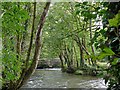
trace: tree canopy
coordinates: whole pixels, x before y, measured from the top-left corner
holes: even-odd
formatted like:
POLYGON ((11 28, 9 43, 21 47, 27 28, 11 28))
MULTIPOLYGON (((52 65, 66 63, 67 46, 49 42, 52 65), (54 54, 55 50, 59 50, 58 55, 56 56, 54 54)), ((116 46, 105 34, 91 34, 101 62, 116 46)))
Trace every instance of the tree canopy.
POLYGON ((2 11, 1 15, 2 25, 2 68, 3 68, 2 73, 2 77, 1 79, 3 83, 2 88, 6 90, 16 90, 23 86, 30 77, 37 67, 38 61, 44 58, 50 59, 51 58, 59 58, 61 62, 61 67, 63 72, 72 73, 76 73, 77 70, 83 70, 86 74, 93 75, 99 75, 103 74, 104 79, 106 84, 108 83, 108 89, 112 89, 119 90, 120 88, 120 30, 120 2, 61 2, 57 3, 53 2, 2 2, 1 5, 2 11), (101 63, 105 63, 105 67, 102 67, 101 63), (104 73, 104 69, 105 71, 107 73, 104 73))

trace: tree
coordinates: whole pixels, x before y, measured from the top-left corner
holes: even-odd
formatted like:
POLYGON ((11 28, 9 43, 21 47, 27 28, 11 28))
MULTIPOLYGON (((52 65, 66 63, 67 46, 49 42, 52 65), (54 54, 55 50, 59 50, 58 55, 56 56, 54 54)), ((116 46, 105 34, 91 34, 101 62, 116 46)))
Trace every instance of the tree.
MULTIPOLYGON (((20 16, 19 18, 19 13, 24 15, 25 13, 26 12, 26 15, 28 14, 27 13, 23 8, 23 7, 24 5, 20 7, 20 3, 17 3, 18 6, 16 6, 16 3, 3 3, 3 9, 5 10, 10 9, 13 11, 9 11, 5 12, 4 13, 3 19, 4 17, 3 26, 6 29, 10 28, 9 29, 9 31, 12 29, 12 30, 17 29, 16 36, 17 34, 17 45, 16 52, 14 55, 11 51, 12 54, 11 55, 13 56, 15 61, 14 60, 13 62, 13 58, 10 62, 10 58, 7 58, 8 60, 7 64, 6 64, 6 56, 5 57, 3 56, 3 61, 4 59, 3 63, 5 67, 4 68, 3 75, 3 79, 5 79, 5 82, 3 86, 3 89, 10 90, 14 90, 12 89, 16 90, 20 88, 30 77, 31 75, 34 71, 37 65, 39 57, 40 50, 41 46, 41 42, 42 28, 44 24, 45 20, 45 18, 49 9, 50 3, 51 2, 46 2, 46 4, 44 8, 43 12, 40 18, 40 21, 36 36, 35 45, 35 50, 33 59, 29 64, 29 61, 31 50, 33 39, 34 26, 35 20, 36 6, 36 2, 34 2, 34 8, 32 25, 31 36, 30 42, 27 54, 27 56, 26 60, 22 61, 21 62, 20 53, 21 49, 20 48, 21 43, 19 42, 21 42, 20 35, 24 34, 23 33, 19 31, 23 28, 21 27, 19 26, 22 24, 24 26, 21 21, 23 20, 23 22, 28 18, 25 18, 29 16, 27 16, 22 16, 24 17, 20 16), (19 22, 17 27, 15 26, 14 25, 13 23, 15 23, 18 22, 19 22), (10 67, 9 63, 8 63, 9 62, 11 63, 13 67, 12 68, 8 68, 10 67), (8 7, 5 5, 9 4, 13 7, 8 7), (7 20, 9 16, 11 20, 12 18, 12 20, 8 21, 10 20, 7 21, 7 20), (11 21, 13 21, 12 25, 12 26, 8 26, 10 25, 11 21), (18 63, 16 67, 15 66, 16 62, 14 62, 17 61, 18 63), (13 12, 16 11, 13 9, 19 10, 21 11, 13 12), (18 17, 14 15, 16 15, 17 13, 18 17), (12 74, 11 71, 14 71, 12 74), (20 27, 18 30, 17 28, 20 27), (22 65, 23 67, 19 66, 22 65), (15 76, 20 75, 17 77, 15 76), (9 24, 6 23, 10 22, 9 23, 9 24), (8 64, 8 66, 5 66, 7 65, 8 64), (22 10, 23 9, 23 11, 20 10, 22 10), (13 28, 13 26, 15 27, 13 28), (19 73, 18 71, 19 69, 19 73), (20 69, 21 68, 23 69, 20 69), (9 69, 11 70, 8 70, 9 69), (7 75, 9 76, 6 76, 7 75)), ((6 53, 6 52, 10 55, 9 53, 11 50, 8 52, 7 52, 9 49, 13 48, 9 45, 7 45, 11 48, 6 47, 6 45, 8 44, 4 43, 4 47, 5 53, 3 55, 8 55, 6 53)), ((3 36, 3 40, 5 41, 5 36, 3 36)), ((7 32, 2 32, 4 33, 3 35, 7 34, 5 33, 7 32)), ((7 33, 11 34, 13 32, 9 32, 7 33)), ((13 47, 14 48, 14 45, 13 47)))
POLYGON ((120 7, 120 2, 110 2, 108 5, 108 13, 109 13, 106 18, 107 18, 107 21, 106 21, 109 26, 106 33, 107 40, 105 44, 106 44, 109 49, 114 53, 110 55, 109 56, 109 63, 110 65, 107 71, 107 75, 108 74, 104 79, 105 79, 105 83, 108 83, 108 90, 110 89, 119 90, 120 88, 120 52, 119 54, 120 50, 120 29, 119 31, 120 27, 120 11, 119 13, 120 9, 117 7, 120 7), (115 8, 114 10, 111 8, 115 8))

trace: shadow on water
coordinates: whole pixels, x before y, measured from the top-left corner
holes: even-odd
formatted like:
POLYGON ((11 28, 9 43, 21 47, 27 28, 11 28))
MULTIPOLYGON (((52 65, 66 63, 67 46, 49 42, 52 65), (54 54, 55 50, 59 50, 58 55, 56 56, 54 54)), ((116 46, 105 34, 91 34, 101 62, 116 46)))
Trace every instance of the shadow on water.
MULTIPOLYGON (((87 76, 77 75, 69 74, 61 72, 61 69, 59 68, 51 68, 49 69, 37 69, 33 76, 30 79, 27 84, 22 87, 24 88, 86 88, 86 89, 87 90, 87 88, 105 88, 107 87, 104 85, 104 81, 100 78, 95 77, 91 76, 87 76)), ((33 89, 29 89, 31 90, 33 89)), ((94 89, 90 89, 92 90, 94 89)))

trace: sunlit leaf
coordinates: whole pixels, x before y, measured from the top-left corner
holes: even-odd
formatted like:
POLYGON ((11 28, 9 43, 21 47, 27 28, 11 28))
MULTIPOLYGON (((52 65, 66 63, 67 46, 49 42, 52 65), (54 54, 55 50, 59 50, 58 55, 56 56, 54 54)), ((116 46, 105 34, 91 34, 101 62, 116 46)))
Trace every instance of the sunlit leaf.
POLYGON ((109 48, 104 48, 103 51, 107 54, 112 55, 116 54, 109 48))

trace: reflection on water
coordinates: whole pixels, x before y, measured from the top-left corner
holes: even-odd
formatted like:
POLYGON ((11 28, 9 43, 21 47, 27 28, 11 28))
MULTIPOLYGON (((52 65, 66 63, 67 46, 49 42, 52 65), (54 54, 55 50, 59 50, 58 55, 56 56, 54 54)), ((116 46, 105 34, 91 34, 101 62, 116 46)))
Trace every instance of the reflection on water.
POLYGON ((70 74, 64 73, 62 73, 60 68, 56 69, 58 68, 54 68, 52 69, 48 69, 36 70, 36 71, 33 76, 32 76, 28 82, 24 87, 27 88, 106 88, 105 84, 104 86, 104 81, 102 79, 90 76, 83 76, 70 74))

